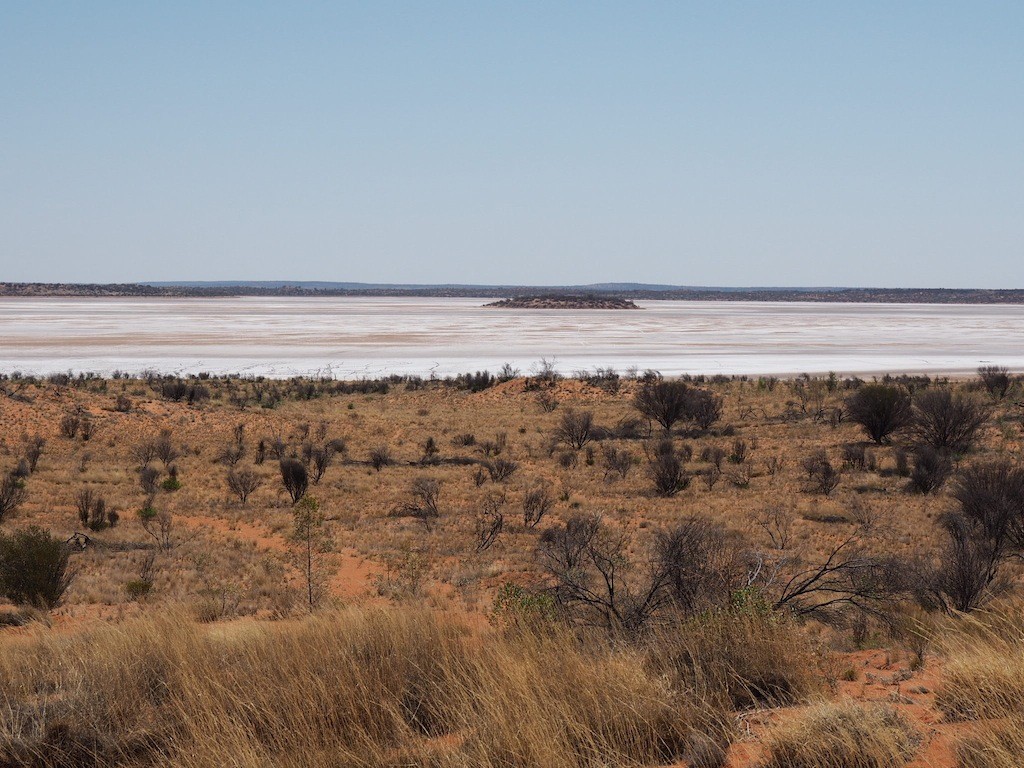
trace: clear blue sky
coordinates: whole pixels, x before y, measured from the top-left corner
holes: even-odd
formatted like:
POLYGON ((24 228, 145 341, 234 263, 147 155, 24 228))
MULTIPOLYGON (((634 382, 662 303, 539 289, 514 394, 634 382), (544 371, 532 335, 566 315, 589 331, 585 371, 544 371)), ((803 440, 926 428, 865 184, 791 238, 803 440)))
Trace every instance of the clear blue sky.
POLYGON ((535 284, 634 281, 706 285, 822 285, 1024 287, 1024 3, 1019 2, 463 2, 264 3, 186 2, 61 3, 0 0, 0 280, 79 281, 278 279, 535 284))

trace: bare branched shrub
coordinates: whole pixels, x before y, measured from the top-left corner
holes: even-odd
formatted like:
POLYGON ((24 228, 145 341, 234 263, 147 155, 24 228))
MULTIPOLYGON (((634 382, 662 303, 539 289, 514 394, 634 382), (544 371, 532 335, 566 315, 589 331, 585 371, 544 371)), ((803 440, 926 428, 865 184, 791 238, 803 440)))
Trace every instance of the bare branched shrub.
POLYGON ((847 611, 852 610, 882 616, 895 600, 910 591, 910 574, 891 558, 878 557, 867 553, 864 546, 862 530, 858 528, 829 549, 825 557, 817 562, 803 564, 784 582, 778 585, 773 605, 775 610, 785 610, 799 616, 812 617, 825 622, 839 621, 847 611))
POLYGON ((765 533, 772 548, 779 551, 788 550, 792 540, 792 527, 794 515, 791 509, 777 505, 773 505, 753 513, 753 523, 765 533))
POLYGON ((743 573, 737 551, 728 540, 722 526, 700 518, 691 517, 669 530, 656 534, 653 561, 659 582, 667 592, 675 609, 688 617, 708 609, 728 604, 734 590, 741 586, 743 573))
POLYGON ((695 389, 690 392, 688 398, 688 417, 702 430, 707 430, 720 419, 723 411, 723 403, 721 398, 705 390, 695 389))
POLYGON ((217 458, 219 462, 229 467, 234 467, 245 457, 245 448, 243 444, 236 442, 232 442, 225 446, 220 453, 217 458))
POLYGON ((569 409, 563 414, 555 433, 555 438, 574 449, 579 450, 592 439, 594 425, 592 412, 569 409))
POLYGON ((522 500, 523 520, 524 526, 532 528, 537 526, 554 504, 554 500, 549 483, 538 483, 525 491, 522 500))
POLYGON ((82 525, 94 531, 99 531, 116 524, 117 517, 115 512, 111 517, 105 499, 91 488, 83 488, 76 497, 75 504, 78 517, 82 525))
POLYGON ((635 462, 635 458, 632 452, 624 449, 617 449, 612 446, 604 446, 602 453, 602 465, 604 469, 604 477, 606 481, 614 475, 618 475, 620 479, 626 479, 635 462))
POLYGON ((701 461, 708 462, 713 465, 716 469, 721 469, 721 465, 726 456, 726 452, 721 448, 717 446, 705 446, 702 450, 699 457, 701 461))
POLYGON ((910 489, 916 493, 929 494, 938 491, 945 483, 953 469, 952 460, 945 454, 940 452, 929 446, 925 445, 920 447, 915 451, 913 465, 910 475, 910 489))
POLYGON ((129 449, 129 456, 136 465, 141 469, 146 468, 156 457, 156 447, 154 441, 148 440, 132 445, 129 449))
POLYGON ((259 488, 262 484, 262 478, 252 470, 244 469, 237 471, 232 469, 227 472, 226 479, 226 483, 228 488, 233 494, 237 496, 241 504, 245 505, 249 496, 259 488))
POLYGON ((833 467, 824 449, 819 449, 803 460, 802 465, 807 475, 808 485, 812 490, 827 496, 831 494, 839 484, 841 477, 840 471, 833 467))
POLYGON ((308 473, 302 462, 291 458, 283 458, 279 464, 283 486, 289 495, 293 504, 297 504, 304 496, 308 488, 308 473))
POLYGON ((502 482, 510 478, 519 468, 518 464, 514 461, 499 458, 485 464, 487 471, 491 478, 492 482, 502 482))
POLYGON ((978 375, 983 386, 995 399, 1003 399, 1010 388, 1012 381, 1007 368, 1000 366, 984 366, 978 368, 978 375))
POLYGON ((438 480, 424 477, 414 479, 410 487, 411 501, 401 505, 394 510, 394 514, 411 517, 421 522, 429 529, 440 516, 439 502, 441 485, 438 480))
POLYGON ((334 458, 334 450, 328 445, 312 447, 311 453, 311 473, 314 485, 319 483, 334 458))
POLYGON ((0 523, 2 523, 6 517, 17 509, 27 499, 27 491, 23 481, 19 478, 12 475, 5 475, 0 482, 0 523))
POLYGON ((713 464, 698 473, 707 488, 710 492, 722 477, 722 471, 718 465, 713 464))
POLYGON ((990 408, 973 396, 959 392, 954 393, 947 389, 930 388, 919 393, 914 397, 912 430, 919 443, 930 446, 936 450, 952 453, 962 453, 971 449, 978 432, 989 419, 990 408))
POLYGON ((674 444, 669 440, 663 440, 657 444, 648 459, 648 473, 654 485, 655 491, 660 496, 670 497, 687 488, 691 480, 691 475, 685 470, 683 461, 677 453, 674 444))
POLYGON ((660 424, 666 433, 670 432, 675 423, 689 416, 689 398, 690 388, 684 381, 657 379, 645 382, 638 390, 634 399, 634 405, 643 416, 660 424))
POLYGON ((489 493, 483 500, 475 518, 475 532, 476 548, 478 552, 489 549, 495 542, 503 530, 504 524, 504 514, 503 510, 506 502, 505 493, 489 493))
POLYGON ((171 432, 163 429, 154 444, 154 454, 163 463, 165 467, 169 467, 176 459, 180 457, 180 451, 174 446, 171 432))
POLYGON ((857 470, 864 470, 866 465, 866 458, 867 454, 864 446, 856 443, 853 443, 842 446, 842 457, 844 467, 857 470))
POLYGON ((881 444, 893 434, 903 429, 911 422, 911 400, 909 392, 900 386, 883 384, 865 384, 848 397, 845 404, 846 412, 850 419, 862 427, 866 435, 877 444, 881 444))
POLYGON ((152 495, 156 493, 159 487, 159 481, 160 473, 158 469, 146 466, 139 471, 139 482, 141 490, 148 495, 152 495))
POLYGON ((24 456, 28 464, 30 473, 35 472, 46 443, 45 439, 37 435, 25 437, 24 450, 24 456))
POLYGON ((393 463, 393 460, 389 448, 382 445, 371 450, 370 455, 370 463, 374 470, 379 472, 383 468, 393 463))
POLYGON ((73 439, 77 436, 81 422, 81 415, 76 411, 64 415, 61 420, 59 426, 59 430, 62 436, 69 439, 73 439))
POLYGON ((731 463, 740 464, 746 460, 748 452, 748 445, 746 441, 742 439, 736 439, 733 443, 731 451, 728 458, 731 463))

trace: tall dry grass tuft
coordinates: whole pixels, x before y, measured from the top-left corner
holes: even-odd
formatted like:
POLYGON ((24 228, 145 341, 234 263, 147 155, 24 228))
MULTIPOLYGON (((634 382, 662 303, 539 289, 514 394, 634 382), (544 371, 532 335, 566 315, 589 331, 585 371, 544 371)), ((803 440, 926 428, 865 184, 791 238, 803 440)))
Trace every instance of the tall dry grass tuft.
POLYGON ((1024 753, 1024 605, 1015 603, 1002 606, 999 612, 977 613, 960 619, 946 628, 942 642, 947 657, 941 686, 937 692, 937 704, 951 720, 981 720, 965 734, 958 746, 959 764, 967 768, 1017 768, 1024 753))
POLYGON ((768 737, 769 758, 764 768, 902 768, 913 755, 919 739, 900 714, 891 707, 879 705, 866 707, 846 702, 819 704, 777 727, 768 737))
POLYGON ((647 641, 649 664, 660 672, 675 679, 677 687, 699 692, 702 699, 715 702, 722 709, 733 710, 761 706, 784 706, 806 701, 824 691, 826 678, 822 655, 792 621, 774 612, 731 610, 713 612, 691 619, 683 625, 654 632, 647 641))
POLYGON ((197 625, 181 613, 68 634, 45 634, 6 639, 0 653, 0 764, 26 766, 179 766, 183 768, 234 768, 359 766, 506 767, 529 765, 575 768, 661 764, 685 759, 695 768, 721 766, 732 735, 728 713, 738 701, 797 701, 814 691, 811 654, 792 626, 766 617, 721 615, 632 644, 552 626, 472 634, 444 615, 409 609, 351 610, 286 622, 197 625))

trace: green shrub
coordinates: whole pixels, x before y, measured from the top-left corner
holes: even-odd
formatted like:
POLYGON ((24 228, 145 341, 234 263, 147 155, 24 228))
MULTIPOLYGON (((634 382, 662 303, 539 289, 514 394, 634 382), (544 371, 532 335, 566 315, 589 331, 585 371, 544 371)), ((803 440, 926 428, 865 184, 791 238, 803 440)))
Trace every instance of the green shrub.
POLYGON ((36 525, 7 535, 0 533, 0 593, 16 604, 25 604, 45 608, 53 608, 59 604, 72 579, 72 575, 69 569, 69 554, 65 543, 36 525))

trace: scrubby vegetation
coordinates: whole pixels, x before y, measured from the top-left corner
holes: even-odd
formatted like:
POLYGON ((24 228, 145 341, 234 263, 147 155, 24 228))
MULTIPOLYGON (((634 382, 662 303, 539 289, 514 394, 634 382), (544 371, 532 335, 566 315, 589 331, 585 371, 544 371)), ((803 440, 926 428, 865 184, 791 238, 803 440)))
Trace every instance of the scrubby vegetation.
POLYGON ((970 766, 1007 766, 1020 738, 1016 663, 1024 621, 1017 606, 1024 542, 1024 418, 1021 381, 1006 371, 984 369, 974 381, 888 376, 872 382, 837 377, 665 379, 653 372, 582 372, 566 379, 544 361, 527 377, 509 369, 438 380, 403 377, 353 382, 222 377, 4 377, 0 382, 0 648, 0 765, 261 765, 579 766, 634 765, 895 766, 944 747, 970 766), (934 700, 947 721, 976 720, 986 727, 954 739, 922 722, 920 710, 934 700), (909 683, 932 673, 936 656, 944 659, 939 682, 909 683), (885 647, 869 675, 862 654, 885 647), (882 687, 884 695, 857 701, 866 686, 882 687))

